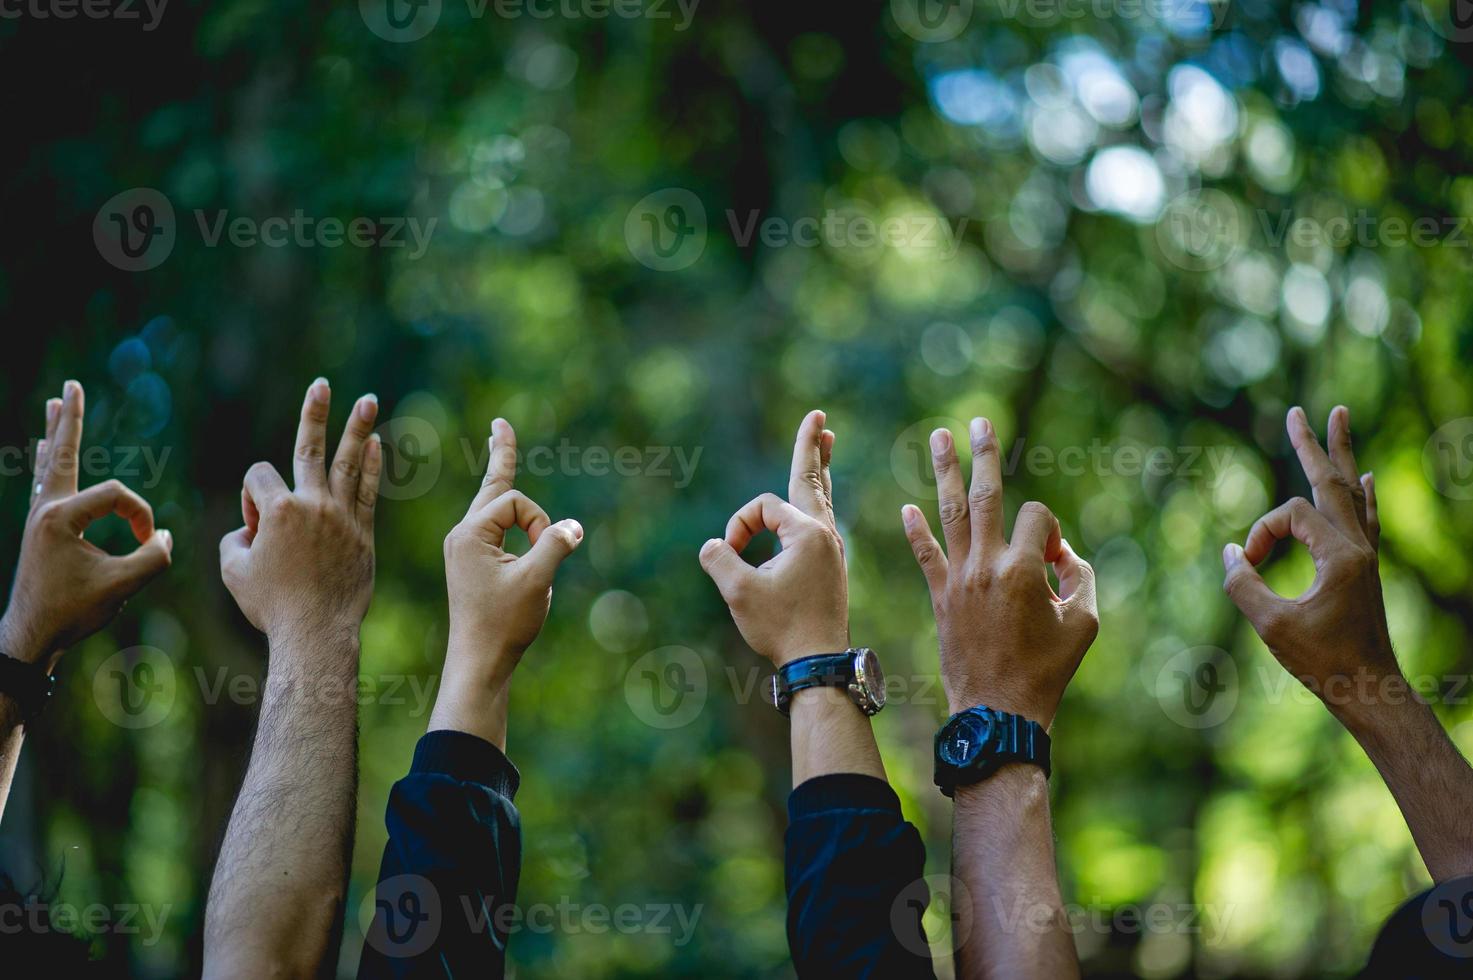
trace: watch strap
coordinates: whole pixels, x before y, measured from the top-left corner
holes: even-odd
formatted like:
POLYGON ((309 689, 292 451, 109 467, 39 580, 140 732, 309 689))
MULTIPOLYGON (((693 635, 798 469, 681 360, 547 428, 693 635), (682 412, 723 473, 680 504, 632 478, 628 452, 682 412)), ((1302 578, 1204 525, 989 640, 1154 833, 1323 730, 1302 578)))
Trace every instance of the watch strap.
POLYGON ((822 686, 847 687, 854 677, 853 652, 847 651, 814 655, 787 662, 772 675, 772 702, 782 714, 787 715, 793 695, 797 692, 808 688, 822 686))
POLYGON ((38 717, 49 702, 55 687, 55 677, 43 667, 0 653, 0 692, 16 702, 22 724, 28 723, 38 717))

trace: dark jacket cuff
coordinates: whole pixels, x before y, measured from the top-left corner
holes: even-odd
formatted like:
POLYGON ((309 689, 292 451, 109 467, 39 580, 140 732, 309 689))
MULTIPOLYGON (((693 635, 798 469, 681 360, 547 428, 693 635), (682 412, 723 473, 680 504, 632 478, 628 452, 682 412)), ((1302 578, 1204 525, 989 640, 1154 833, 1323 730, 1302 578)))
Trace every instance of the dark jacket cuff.
POLYGON ((901 809, 899 798, 887 782, 876 777, 854 773, 841 773, 819 776, 806 781, 792 791, 788 803, 790 821, 838 810, 877 810, 892 811, 898 815, 901 809))
POLYGON ((502 751, 482 738, 459 731, 439 730, 426 733, 417 743, 410 770, 411 774, 441 774, 460 781, 482 784, 511 800, 519 786, 519 772, 502 751))

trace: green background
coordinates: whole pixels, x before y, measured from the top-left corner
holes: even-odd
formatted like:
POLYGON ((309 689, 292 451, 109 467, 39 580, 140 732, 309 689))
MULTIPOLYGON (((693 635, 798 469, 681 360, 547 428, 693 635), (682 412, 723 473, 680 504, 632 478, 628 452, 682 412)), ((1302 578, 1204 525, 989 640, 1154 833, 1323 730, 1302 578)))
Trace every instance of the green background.
MULTIPOLYGON (((897 687, 875 726, 892 782, 928 843, 928 872, 949 868, 950 805, 930 786, 931 734, 944 715, 927 594, 900 529, 899 507, 925 499, 927 420, 989 415, 1018 464, 1007 477, 1008 510, 1039 498, 1099 574, 1102 626, 1055 723, 1054 815, 1064 896, 1079 908, 1082 964, 1091 976, 1343 976, 1360 966, 1383 917, 1428 879, 1390 796, 1351 739, 1287 677, 1221 592, 1220 550, 1267 508, 1307 489, 1282 432, 1285 409, 1302 403, 1320 432, 1334 403, 1350 405, 1360 463, 1378 475, 1388 618, 1405 668, 1446 688, 1437 710, 1465 752, 1473 750, 1469 693, 1469 381, 1470 53, 1438 11, 1411 4, 1057 5, 978 2, 954 39, 927 41, 902 28, 907 4, 704 4, 684 18, 502 14, 446 0, 432 32, 409 44, 375 36, 355 4, 173 0, 155 31, 120 21, 0 19, 0 80, 7 123, 0 309, 11 351, 2 379, 5 445, 22 448, 42 430, 42 402, 72 376, 88 387, 87 444, 168 454, 159 483, 122 471, 176 536, 175 565, 112 625, 64 658, 58 702, 31 738, 2 836, 11 870, 65 865, 64 902, 142 903, 166 916, 161 937, 99 935, 96 944, 140 977, 194 974, 208 875, 249 748, 257 706, 208 696, 198 679, 261 675, 264 650, 219 583, 215 542, 238 523, 239 477, 258 458, 287 468, 300 394, 318 373, 332 379, 335 428, 358 392, 377 392, 386 418, 418 419, 425 465, 441 469, 422 494, 380 504, 378 574, 361 669, 375 696, 363 707, 358 831, 341 973, 357 963, 357 913, 378 869, 386 797, 423 730, 446 631, 441 542, 473 494, 491 417, 511 418, 525 448, 570 444, 582 462, 518 482, 553 515, 580 518, 588 539, 559 575, 551 618, 514 683, 509 754, 522 771, 523 903, 676 905, 699 918, 690 943, 662 933, 520 932, 510 946, 518 977, 788 976, 781 853, 789 775, 785 722, 751 692, 766 673, 735 632, 695 553, 755 493, 784 489, 793 429, 810 407, 830 413, 837 508, 848 545, 853 637, 879 650, 897 687), (436 219, 428 249, 207 245, 194 213, 263 219, 300 210, 310 217, 436 219), (104 201, 139 186, 160 190, 174 207, 178 240, 156 268, 126 273, 103 260, 91 231, 104 201), (731 220, 821 218, 829 212, 962 230, 954 254, 920 243, 740 243, 731 220), (156 726, 111 723, 92 682, 110 656, 144 644, 174 664, 173 706, 156 726), (638 201, 670 187, 692 192, 706 214, 705 248, 684 268, 661 272, 640 262, 638 201), (652 727, 641 656, 671 645, 694 651, 706 699, 687 725, 652 727), (1226 686, 1210 719, 1184 712, 1182 681, 1209 658, 1226 686), (1328 243, 1283 229, 1341 216, 1374 232, 1328 243), (639 450, 639 475, 598 474, 588 448, 639 450), (701 453, 688 487, 645 447, 701 453), (1433 240, 1397 241, 1388 220, 1434 220, 1433 240), (1168 908, 1167 928, 1140 930, 1116 912, 1168 908), (1132 455, 1161 448, 1168 472, 1143 473, 1132 455), (1078 476, 1060 470, 1096 440, 1103 447, 1078 476)), ((1266 576, 1291 595, 1313 577, 1303 549, 1281 546, 1266 576)), ((28 479, 12 468, 2 481, 7 554, 17 548, 28 479)), ((946 975, 944 907, 927 917, 946 975)))

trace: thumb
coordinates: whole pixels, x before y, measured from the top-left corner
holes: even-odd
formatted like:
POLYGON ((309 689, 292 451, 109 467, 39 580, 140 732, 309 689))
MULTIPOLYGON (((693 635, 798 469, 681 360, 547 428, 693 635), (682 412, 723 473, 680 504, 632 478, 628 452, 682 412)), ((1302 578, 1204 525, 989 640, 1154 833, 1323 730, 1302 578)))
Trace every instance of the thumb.
POLYGON ((159 529, 129 554, 113 558, 111 562, 115 577, 120 587, 130 596, 170 566, 173 541, 171 532, 159 529))
POLYGON ((748 576, 752 574, 752 569, 724 539, 714 538, 704 543, 699 556, 702 567, 716 585, 724 600, 730 605, 734 599, 736 592, 748 576))
POLYGON ((1229 544, 1223 550, 1223 560, 1226 572, 1223 589, 1262 636, 1267 620, 1284 600, 1269 588, 1251 562, 1247 560, 1242 547, 1236 544, 1229 544))
POLYGON ((565 519, 544 529, 536 541, 520 561, 527 562, 550 582, 562 562, 580 545, 585 532, 577 520, 565 519))

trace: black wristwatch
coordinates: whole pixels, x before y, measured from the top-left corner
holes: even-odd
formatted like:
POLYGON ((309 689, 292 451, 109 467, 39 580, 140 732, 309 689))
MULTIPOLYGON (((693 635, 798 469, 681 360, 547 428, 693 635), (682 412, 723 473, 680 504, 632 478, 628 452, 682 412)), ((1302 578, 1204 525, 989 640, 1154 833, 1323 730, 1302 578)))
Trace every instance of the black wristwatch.
POLYGON ((944 795, 952 797, 956 787, 976 783, 988 778, 1005 764, 1016 762, 1033 764, 1042 768, 1047 777, 1050 773, 1050 739, 1042 725, 1019 716, 978 705, 953 715, 938 732, 935 739, 935 760, 934 781, 944 795))
POLYGON ((886 700, 883 671, 873 650, 866 648, 852 648, 842 652, 809 656, 784 664, 771 678, 770 700, 782 714, 787 715, 793 694, 806 688, 821 686, 843 687, 859 709, 867 715, 874 715, 884 707, 886 700))
POLYGON ((42 666, 25 662, 0 652, 0 692, 15 701, 18 707, 22 724, 29 723, 40 715, 49 702, 55 687, 55 678, 42 666))

